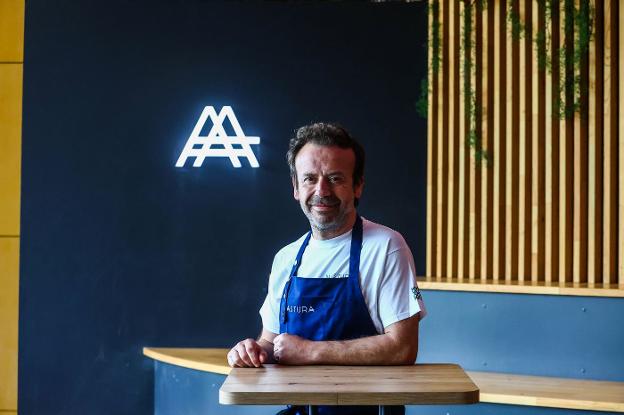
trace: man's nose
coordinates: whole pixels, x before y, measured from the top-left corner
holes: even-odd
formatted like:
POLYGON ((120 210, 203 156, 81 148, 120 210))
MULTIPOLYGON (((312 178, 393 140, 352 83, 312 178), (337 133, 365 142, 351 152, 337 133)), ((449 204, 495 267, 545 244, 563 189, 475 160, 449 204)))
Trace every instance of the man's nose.
POLYGON ((316 190, 316 194, 321 197, 323 197, 331 195, 331 185, 327 179, 323 177, 321 177, 317 182, 316 190))

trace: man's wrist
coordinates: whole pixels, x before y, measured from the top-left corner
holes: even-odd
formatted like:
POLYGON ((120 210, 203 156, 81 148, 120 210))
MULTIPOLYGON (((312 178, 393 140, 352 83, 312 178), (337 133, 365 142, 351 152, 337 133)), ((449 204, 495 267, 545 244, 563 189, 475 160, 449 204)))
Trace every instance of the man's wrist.
POLYGON ((326 341, 317 341, 307 340, 306 343, 305 354, 307 357, 307 364, 323 364, 323 359, 324 351, 327 346, 328 342, 326 341))

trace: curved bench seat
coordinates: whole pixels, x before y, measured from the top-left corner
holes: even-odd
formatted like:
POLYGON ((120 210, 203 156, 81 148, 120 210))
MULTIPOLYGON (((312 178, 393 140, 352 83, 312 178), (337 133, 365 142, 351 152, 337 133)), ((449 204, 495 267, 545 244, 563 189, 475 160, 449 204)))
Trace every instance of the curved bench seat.
MULTIPOLYGON (((624 412, 624 382, 613 382, 510 374, 487 372, 467 371, 469 375, 480 390, 480 402, 487 403, 506 404, 571 409, 601 411, 624 412)), ((227 375, 231 369, 227 363, 226 356, 228 349, 216 348, 151 348, 147 347, 143 349, 144 355, 158 361, 196 370, 227 375)))

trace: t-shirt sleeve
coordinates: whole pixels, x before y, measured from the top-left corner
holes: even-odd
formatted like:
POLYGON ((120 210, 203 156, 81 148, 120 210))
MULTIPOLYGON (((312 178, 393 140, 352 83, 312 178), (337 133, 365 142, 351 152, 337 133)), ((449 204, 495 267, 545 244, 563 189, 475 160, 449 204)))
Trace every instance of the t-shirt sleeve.
POLYGON ((279 318, 281 294, 279 292, 279 284, 280 276, 278 270, 280 270, 279 262, 279 252, 274 259, 268 285, 267 295, 264 302, 259 311, 264 328, 274 333, 279 334, 280 330, 279 318))
POLYGON ((413 257, 409 248, 406 244, 400 248, 387 254, 384 275, 380 281, 379 296, 379 310, 380 318, 384 328, 392 324, 420 313, 421 319, 425 316, 426 312, 419 289, 417 285, 415 267, 413 257))

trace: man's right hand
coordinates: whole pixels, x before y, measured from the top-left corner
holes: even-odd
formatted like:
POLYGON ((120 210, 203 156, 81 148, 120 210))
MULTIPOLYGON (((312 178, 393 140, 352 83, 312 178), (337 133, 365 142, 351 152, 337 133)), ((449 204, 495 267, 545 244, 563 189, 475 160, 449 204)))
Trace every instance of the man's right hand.
POLYGON ((249 338, 239 342, 228 352, 227 356, 228 364, 232 367, 261 367, 263 363, 267 362, 268 358, 267 352, 260 346, 256 340, 249 338))

